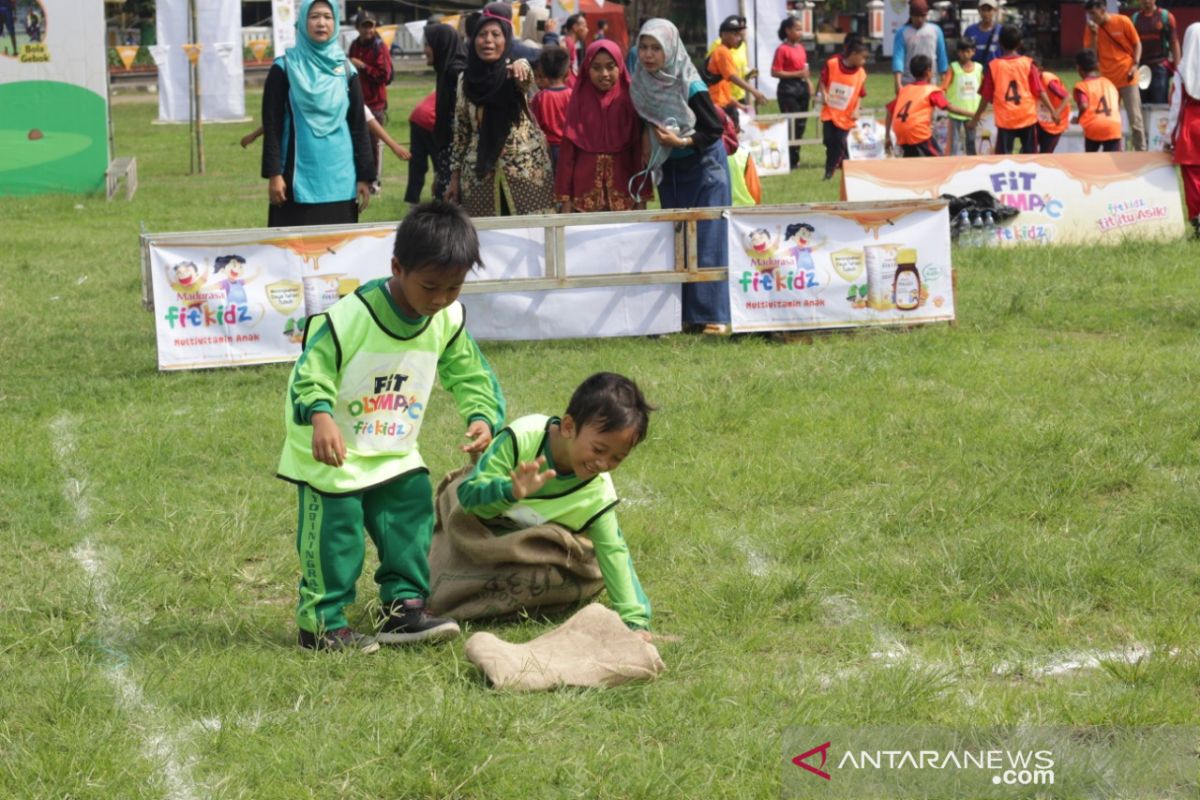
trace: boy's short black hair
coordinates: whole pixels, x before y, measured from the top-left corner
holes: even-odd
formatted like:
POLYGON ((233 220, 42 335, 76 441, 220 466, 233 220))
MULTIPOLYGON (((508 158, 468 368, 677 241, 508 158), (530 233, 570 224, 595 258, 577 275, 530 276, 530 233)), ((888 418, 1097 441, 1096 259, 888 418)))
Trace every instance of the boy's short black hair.
POLYGON ((547 45, 542 48, 537 60, 537 67, 547 79, 556 80, 564 78, 567 73, 569 55, 565 49, 557 45, 547 45))
POLYGON ((861 37, 856 34, 850 34, 845 37, 843 45, 843 54, 847 56, 860 52, 864 52, 869 50, 869 46, 861 37))
POLYGON ((1090 49, 1085 49, 1078 52, 1076 56, 1076 64, 1079 69, 1085 72, 1090 72, 1095 71, 1098 67, 1098 58, 1095 51, 1090 49))
POLYGON ((1006 51, 1016 51, 1021 45, 1022 39, 1020 29, 1012 25, 1003 25, 999 33, 999 41, 1002 48, 1006 51))
POLYGON ((577 24, 580 19, 587 19, 583 13, 574 13, 567 17, 562 29, 564 32, 568 32, 577 24))
POLYGON ((637 436, 635 444, 644 440, 648 431, 649 413, 656 409, 648 404, 638 386, 627 377, 612 372, 599 372, 585 379, 574 392, 565 413, 571 416, 579 430, 590 423, 602 432, 608 432, 633 428, 637 436))
POLYGON ((1086 0, 1084 7, 1085 11, 1096 9, 1103 9, 1107 10, 1107 8, 1105 0, 1086 0))
POLYGON ((976 44, 972 39, 965 37, 961 37, 958 41, 956 49, 959 52, 966 52, 970 51, 973 52, 976 48, 976 44))
POLYGON ((597 31, 603 31, 608 28, 608 24, 607 20, 602 19, 597 22, 597 31))
POLYGON ((432 200, 415 206, 400 223, 396 231, 393 255, 403 269, 413 271, 432 269, 475 268, 482 265, 478 235, 470 218, 458 205, 438 200, 432 200))
POLYGON ((910 60, 909 65, 910 72, 915 78, 920 79, 927 77, 930 73, 932 69, 932 62, 928 55, 919 54, 915 56, 910 60))

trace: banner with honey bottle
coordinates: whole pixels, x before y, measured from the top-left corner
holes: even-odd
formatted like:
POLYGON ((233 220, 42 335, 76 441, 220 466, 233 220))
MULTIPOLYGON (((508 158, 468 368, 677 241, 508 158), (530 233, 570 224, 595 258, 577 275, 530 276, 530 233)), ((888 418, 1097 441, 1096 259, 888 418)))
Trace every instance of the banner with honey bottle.
POLYGON ((763 208, 733 211, 729 221, 729 288, 733 331, 787 331, 946 322, 955 318, 947 206, 944 200, 895 203, 856 203, 816 204, 775 211, 763 208))

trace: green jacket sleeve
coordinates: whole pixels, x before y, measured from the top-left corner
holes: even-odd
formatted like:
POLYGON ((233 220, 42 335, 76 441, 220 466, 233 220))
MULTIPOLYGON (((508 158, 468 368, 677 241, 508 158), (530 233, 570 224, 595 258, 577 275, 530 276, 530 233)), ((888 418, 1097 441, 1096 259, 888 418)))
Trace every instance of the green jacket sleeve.
POLYGON ((461 416, 467 424, 477 419, 486 421, 494 432, 503 425, 506 411, 504 398, 497 379, 489 364, 466 329, 464 324, 444 350, 438 362, 438 373, 443 387, 453 395, 461 416))
POLYGON ((649 629, 651 614, 651 605, 641 586, 632 562, 629 550, 618 524, 615 511, 610 510, 593 522, 585 532, 593 543, 610 602, 627 626, 637 629, 649 629))
POLYGON ((289 388, 289 398, 295 424, 310 425, 312 414, 319 411, 332 412, 337 392, 337 377, 340 369, 341 353, 336 337, 326 315, 322 314, 308 319, 304 348, 294 367, 289 388))
POLYGON ((510 430, 504 429, 494 438, 467 478, 459 484, 457 493, 460 504, 466 512, 487 519, 497 516, 516 502, 512 492, 511 473, 515 466, 516 456, 513 436, 510 430))

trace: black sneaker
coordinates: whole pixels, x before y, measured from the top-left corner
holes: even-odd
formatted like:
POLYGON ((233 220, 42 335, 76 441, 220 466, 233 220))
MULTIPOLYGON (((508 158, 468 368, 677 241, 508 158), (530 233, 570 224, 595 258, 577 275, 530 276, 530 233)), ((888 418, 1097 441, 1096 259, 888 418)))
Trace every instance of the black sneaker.
POLYGON ((379 644, 374 638, 358 633, 348 627, 344 627, 317 634, 303 630, 299 630, 298 644, 301 649, 321 651, 343 651, 358 650, 364 653, 372 653, 379 650, 379 644))
POLYGON ((381 626, 375 638, 381 644, 389 645, 441 640, 457 637, 460 633, 459 627, 454 620, 430 616, 425 609, 425 600, 418 598, 395 601, 384 609, 381 626))

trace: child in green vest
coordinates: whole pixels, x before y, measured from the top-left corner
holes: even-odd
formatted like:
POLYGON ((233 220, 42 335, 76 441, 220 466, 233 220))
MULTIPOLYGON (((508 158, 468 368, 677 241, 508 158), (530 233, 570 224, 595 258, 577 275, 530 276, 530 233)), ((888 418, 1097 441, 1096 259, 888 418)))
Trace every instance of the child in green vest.
MULTIPOLYGON (((942 87, 948 101, 952 105, 973 113, 978 108, 980 96, 979 91, 983 77, 983 71, 979 63, 974 60, 975 44, 970 38, 961 37, 957 46, 957 60, 945 74, 942 87)), ((975 132, 967 128, 966 123, 969 118, 950 112, 948 152, 949 156, 962 154, 965 144, 965 154, 971 156, 976 155, 975 132)))
MULTIPOLYGON (((730 178, 732 205, 742 207, 759 205, 762 201, 762 189, 754 159, 750 151, 745 144, 739 142, 736 150, 727 156, 730 178)), ((736 103, 730 103, 723 110, 737 134, 741 135, 740 114, 736 103)))
POLYGON ((416 206, 397 227, 389 277, 371 281, 306 323, 304 348, 292 371, 285 411, 287 434, 278 470, 279 477, 297 484, 299 504, 298 552, 301 568, 297 614, 300 647, 314 650, 377 649, 379 645, 455 637, 460 630, 453 620, 432 618, 424 609, 429 590, 428 555, 434 520, 431 482, 416 443, 435 380, 452 393, 467 429, 466 453, 483 453, 505 416, 504 401, 494 374, 465 328, 464 311, 457 299, 467 274, 481 262, 477 234, 468 216, 456 205, 435 201, 416 206), (353 602, 364 559, 364 527, 377 548, 380 564, 374 575, 382 603, 378 634, 369 638, 350 629, 343 609, 353 602))
POLYGON ((650 625, 651 606, 639 582, 614 510, 618 500, 610 475, 647 435, 650 407, 634 382, 615 373, 596 373, 587 379, 575 390, 562 417, 531 415, 520 418, 498 433, 468 477, 458 487, 457 496, 462 508, 499 532, 553 522, 590 537, 611 604, 629 628, 645 632, 650 625))

